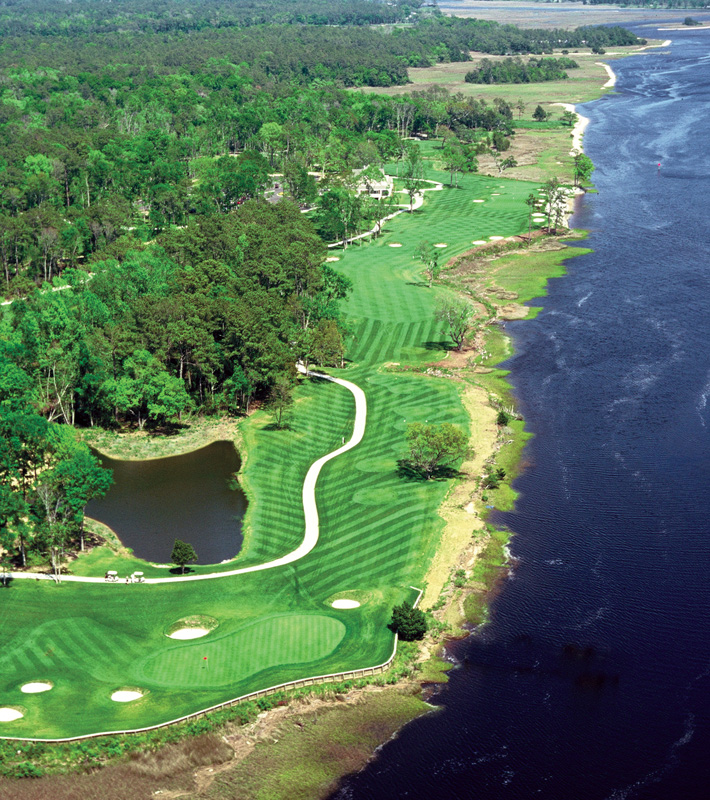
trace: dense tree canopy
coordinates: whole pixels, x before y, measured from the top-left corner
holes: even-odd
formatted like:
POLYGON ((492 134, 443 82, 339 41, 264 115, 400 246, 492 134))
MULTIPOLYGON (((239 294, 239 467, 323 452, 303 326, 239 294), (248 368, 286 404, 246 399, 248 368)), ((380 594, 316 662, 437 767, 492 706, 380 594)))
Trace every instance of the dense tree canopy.
MULTIPOLYGON (((289 401, 295 361, 342 367, 344 329, 338 310, 351 285, 325 261, 324 239, 340 240, 384 217, 392 200, 359 193, 354 175, 379 177, 382 165, 395 160, 413 201, 423 173, 417 147, 406 141, 415 134, 446 134, 444 157, 453 182, 461 172, 475 170, 479 148, 505 149, 513 132, 513 109, 501 99, 488 103, 436 88, 393 98, 348 91, 347 87, 405 84, 408 67, 469 58, 470 50, 503 55, 550 53, 551 48, 631 44, 636 37, 620 28, 586 28, 575 31, 521 30, 488 22, 448 18, 417 0, 129 0, 111 4, 94 0, 19 0, 0 5, 0 294, 8 299, 0 310, 0 559, 22 563, 45 558, 58 573, 65 550, 84 547, 83 510, 88 500, 107 491, 111 478, 76 436, 73 426, 163 427, 192 413, 247 413, 253 399, 271 400, 279 426, 289 401)), ((470 322, 469 317, 451 334, 460 347, 470 322)))
POLYGON ((568 78, 566 70, 578 68, 578 64, 574 60, 564 57, 550 58, 529 59, 527 63, 523 62, 521 58, 506 58, 500 61, 494 61, 484 58, 476 68, 466 73, 465 81, 469 83, 491 84, 500 83, 526 83, 563 80, 568 78))
POLYGON ((186 227, 164 233, 156 246, 126 252, 121 259, 95 262, 90 279, 85 273, 67 272, 68 286, 64 291, 38 291, 5 307, 0 355, 19 382, 26 386, 33 407, 51 421, 82 424, 108 424, 113 421, 160 424, 188 410, 246 410, 253 395, 265 392, 299 357, 303 332, 325 320, 338 320, 337 301, 347 293, 350 284, 323 261, 324 248, 311 223, 288 201, 273 206, 261 201, 249 201, 232 214, 192 218, 186 227))

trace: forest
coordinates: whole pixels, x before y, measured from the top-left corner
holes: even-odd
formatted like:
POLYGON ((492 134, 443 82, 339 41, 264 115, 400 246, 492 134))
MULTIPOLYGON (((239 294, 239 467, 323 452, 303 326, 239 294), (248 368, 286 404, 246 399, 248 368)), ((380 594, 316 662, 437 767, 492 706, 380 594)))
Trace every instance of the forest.
POLYGON ((350 286, 325 259, 325 241, 337 241, 386 215, 393 198, 372 198, 357 189, 357 181, 377 179, 384 164, 396 162, 400 180, 412 197, 422 170, 414 134, 443 135, 442 158, 452 175, 476 169, 475 154, 485 147, 503 153, 513 132, 513 111, 505 101, 485 102, 437 89, 393 98, 349 91, 347 86, 406 84, 407 66, 468 59, 470 49, 503 54, 542 54, 555 48, 637 43, 636 37, 621 28, 585 28, 574 31, 522 31, 510 26, 447 18, 419 3, 330 0, 204 2, 127 0, 118 7, 94 0, 65 3, 24 0, 0 7, 0 293, 6 298, 0 310, 0 555, 22 564, 41 557, 57 565, 66 546, 83 547, 83 508, 91 498, 106 491, 111 480, 75 432, 84 425, 159 430, 190 414, 246 414, 254 399, 266 400, 275 387, 288 394, 297 360, 340 366, 347 332, 337 308, 350 286))

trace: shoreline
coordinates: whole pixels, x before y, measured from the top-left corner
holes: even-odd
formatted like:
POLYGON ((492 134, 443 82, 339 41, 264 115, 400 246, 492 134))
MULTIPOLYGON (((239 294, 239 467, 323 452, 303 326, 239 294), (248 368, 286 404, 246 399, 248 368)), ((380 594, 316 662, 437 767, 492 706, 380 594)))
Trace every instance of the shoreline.
POLYGON ((607 63, 601 62, 595 62, 595 64, 604 68, 607 73, 609 77, 605 84, 603 84, 602 88, 611 88, 615 86, 617 80, 617 76, 611 67, 607 63))
MULTIPOLYGON (((481 462, 486 462, 501 451, 501 447, 507 445, 515 440, 521 448, 524 442, 523 431, 523 423, 520 421, 519 430, 514 432, 496 431, 495 436, 490 446, 477 454, 476 467, 470 470, 470 481, 457 483, 447 495, 445 502, 439 509, 439 513, 443 516, 447 504, 451 506, 457 519, 463 523, 475 523, 478 530, 486 531, 485 518, 484 514, 470 512, 467 507, 461 508, 458 504, 457 488, 476 484, 481 471, 476 469, 481 462), (499 436, 499 432, 505 435, 499 436)), ((461 558, 470 559, 471 566, 475 555, 477 564, 485 563, 487 555, 485 551, 488 544, 493 540, 489 534, 486 538, 478 539, 474 544, 475 553, 470 558, 470 549, 466 548, 453 553, 454 557, 450 563, 449 573, 453 572, 461 558)), ((460 592, 453 591, 443 609, 442 615, 449 624, 454 626, 454 617, 465 618, 463 603, 460 592)), ((495 414, 494 407, 490 402, 489 397, 490 393, 489 384, 476 383, 478 397, 475 403, 475 412, 480 413, 482 409, 486 409, 485 413, 489 416, 495 414)), ((426 644, 426 659, 418 661, 418 669, 428 669, 432 663, 436 662, 436 652, 445 644, 445 640, 437 639, 426 644)), ((499 369, 494 365, 503 361, 504 357, 490 359, 475 372, 481 380, 489 375, 505 384, 504 376, 498 377, 499 369)), ((572 132, 573 142, 578 142, 581 151, 584 131, 589 122, 588 118, 580 116, 572 132)), ((481 339, 481 346, 491 349, 490 336, 503 338, 505 334, 496 327, 489 330, 486 337, 486 345, 481 339)), ((292 719, 300 714, 298 702, 294 701, 286 713, 287 719, 292 719)), ((434 560, 443 550, 442 546, 446 532, 442 531, 434 560)), ((391 688, 382 691, 388 693, 402 691, 402 680, 391 688)), ((414 681, 410 678, 407 682, 410 686, 421 682, 419 675, 414 675, 414 681)), ((534 315, 534 309, 520 306, 527 309, 525 316, 529 318, 534 315)), ((479 421, 473 419, 474 408, 468 410, 470 420, 474 423, 479 421)), ((279 758, 278 744, 274 743, 268 747, 277 747, 274 758, 279 758)), ((569 107, 574 111, 575 106, 571 104, 559 103, 558 105, 569 107)), ((359 696, 368 689, 358 689, 354 691, 359 696)), ((456 537, 452 537, 451 544, 461 540, 456 537)), ((450 583, 451 579, 448 574, 443 582, 450 583)), ((530 254, 530 251, 521 251, 523 257, 530 254)), ((434 561, 427 572, 427 577, 429 577, 434 561)), ((435 682, 443 682, 440 674, 435 682)), ((504 552, 505 544, 501 544, 499 549, 504 552)), ((467 635, 471 632, 461 631, 461 635, 467 635)), ((487 597, 487 593, 484 588, 484 602, 487 597)), ((503 254, 502 259, 507 257, 511 254, 503 254)), ((427 598, 434 593, 433 587, 427 598)), ((470 534, 466 543, 470 544, 470 534)), ((503 403, 508 398, 503 396, 503 403)), ((153 455, 153 458, 163 456, 153 455)), ((384 697, 378 702, 384 702, 384 697)), ((401 727, 401 720, 397 727, 401 727)), ((505 357, 510 354, 506 352, 505 357)), ((514 447, 513 456, 516 451, 514 447)), ((467 596, 473 593, 469 592, 467 596)))
POLYGON ((590 119, 580 114, 576 110, 576 105, 571 103, 561 102, 557 102, 550 105, 559 106, 572 113, 576 114, 577 120, 572 129, 571 135, 572 141, 572 146, 569 155, 573 156, 584 152, 583 143, 583 137, 587 127, 590 123, 590 119))

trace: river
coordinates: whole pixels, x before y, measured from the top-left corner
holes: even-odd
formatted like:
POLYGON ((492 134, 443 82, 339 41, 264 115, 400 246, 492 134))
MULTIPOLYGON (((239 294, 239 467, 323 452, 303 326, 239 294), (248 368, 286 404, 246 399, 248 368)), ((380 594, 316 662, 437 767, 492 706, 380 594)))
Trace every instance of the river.
POLYGON ((459 664, 435 701, 441 708, 407 726, 360 774, 348 780, 333 796, 339 800, 439 799, 652 800, 705 800, 710 794, 710 470, 710 135, 710 32, 656 33, 646 30, 639 35, 674 39, 669 50, 614 62, 618 92, 579 109, 591 119, 584 146, 597 167, 594 180, 598 192, 583 199, 572 224, 591 231, 587 243, 595 252, 569 261, 568 276, 551 281, 543 312, 534 320, 508 324, 517 352, 508 364, 520 407, 535 437, 524 453, 528 468, 515 484, 521 495, 514 513, 498 514, 495 521, 511 528, 515 567, 492 608, 491 623, 450 649, 459 664))

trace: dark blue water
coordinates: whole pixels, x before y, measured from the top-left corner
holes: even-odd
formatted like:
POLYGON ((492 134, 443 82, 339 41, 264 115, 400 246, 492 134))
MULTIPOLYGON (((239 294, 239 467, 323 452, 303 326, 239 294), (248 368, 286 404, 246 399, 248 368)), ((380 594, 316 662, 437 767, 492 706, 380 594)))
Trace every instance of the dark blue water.
POLYGON ((710 793, 710 303, 710 33, 673 33, 670 54, 658 53, 615 62, 619 92, 580 109, 592 119, 584 145, 597 166, 594 180, 599 193, 586 196, 573 224, 591 230, 588 242, 595 252, 570 261, 568 276, 552 281, 539 318, 509 325, 518 353, 509 363, 521 409, 536 436, 525 453, 531 466, 515 485, 522 493, 515 512, 496 518, 512 530, 516 568, 492 608, 492 623, 452 649, 461 664, 438 699, 443 709, 410 725, 361 773, 334 795, 340 799, 442 798, 580 800, 706 800, 710 793))

